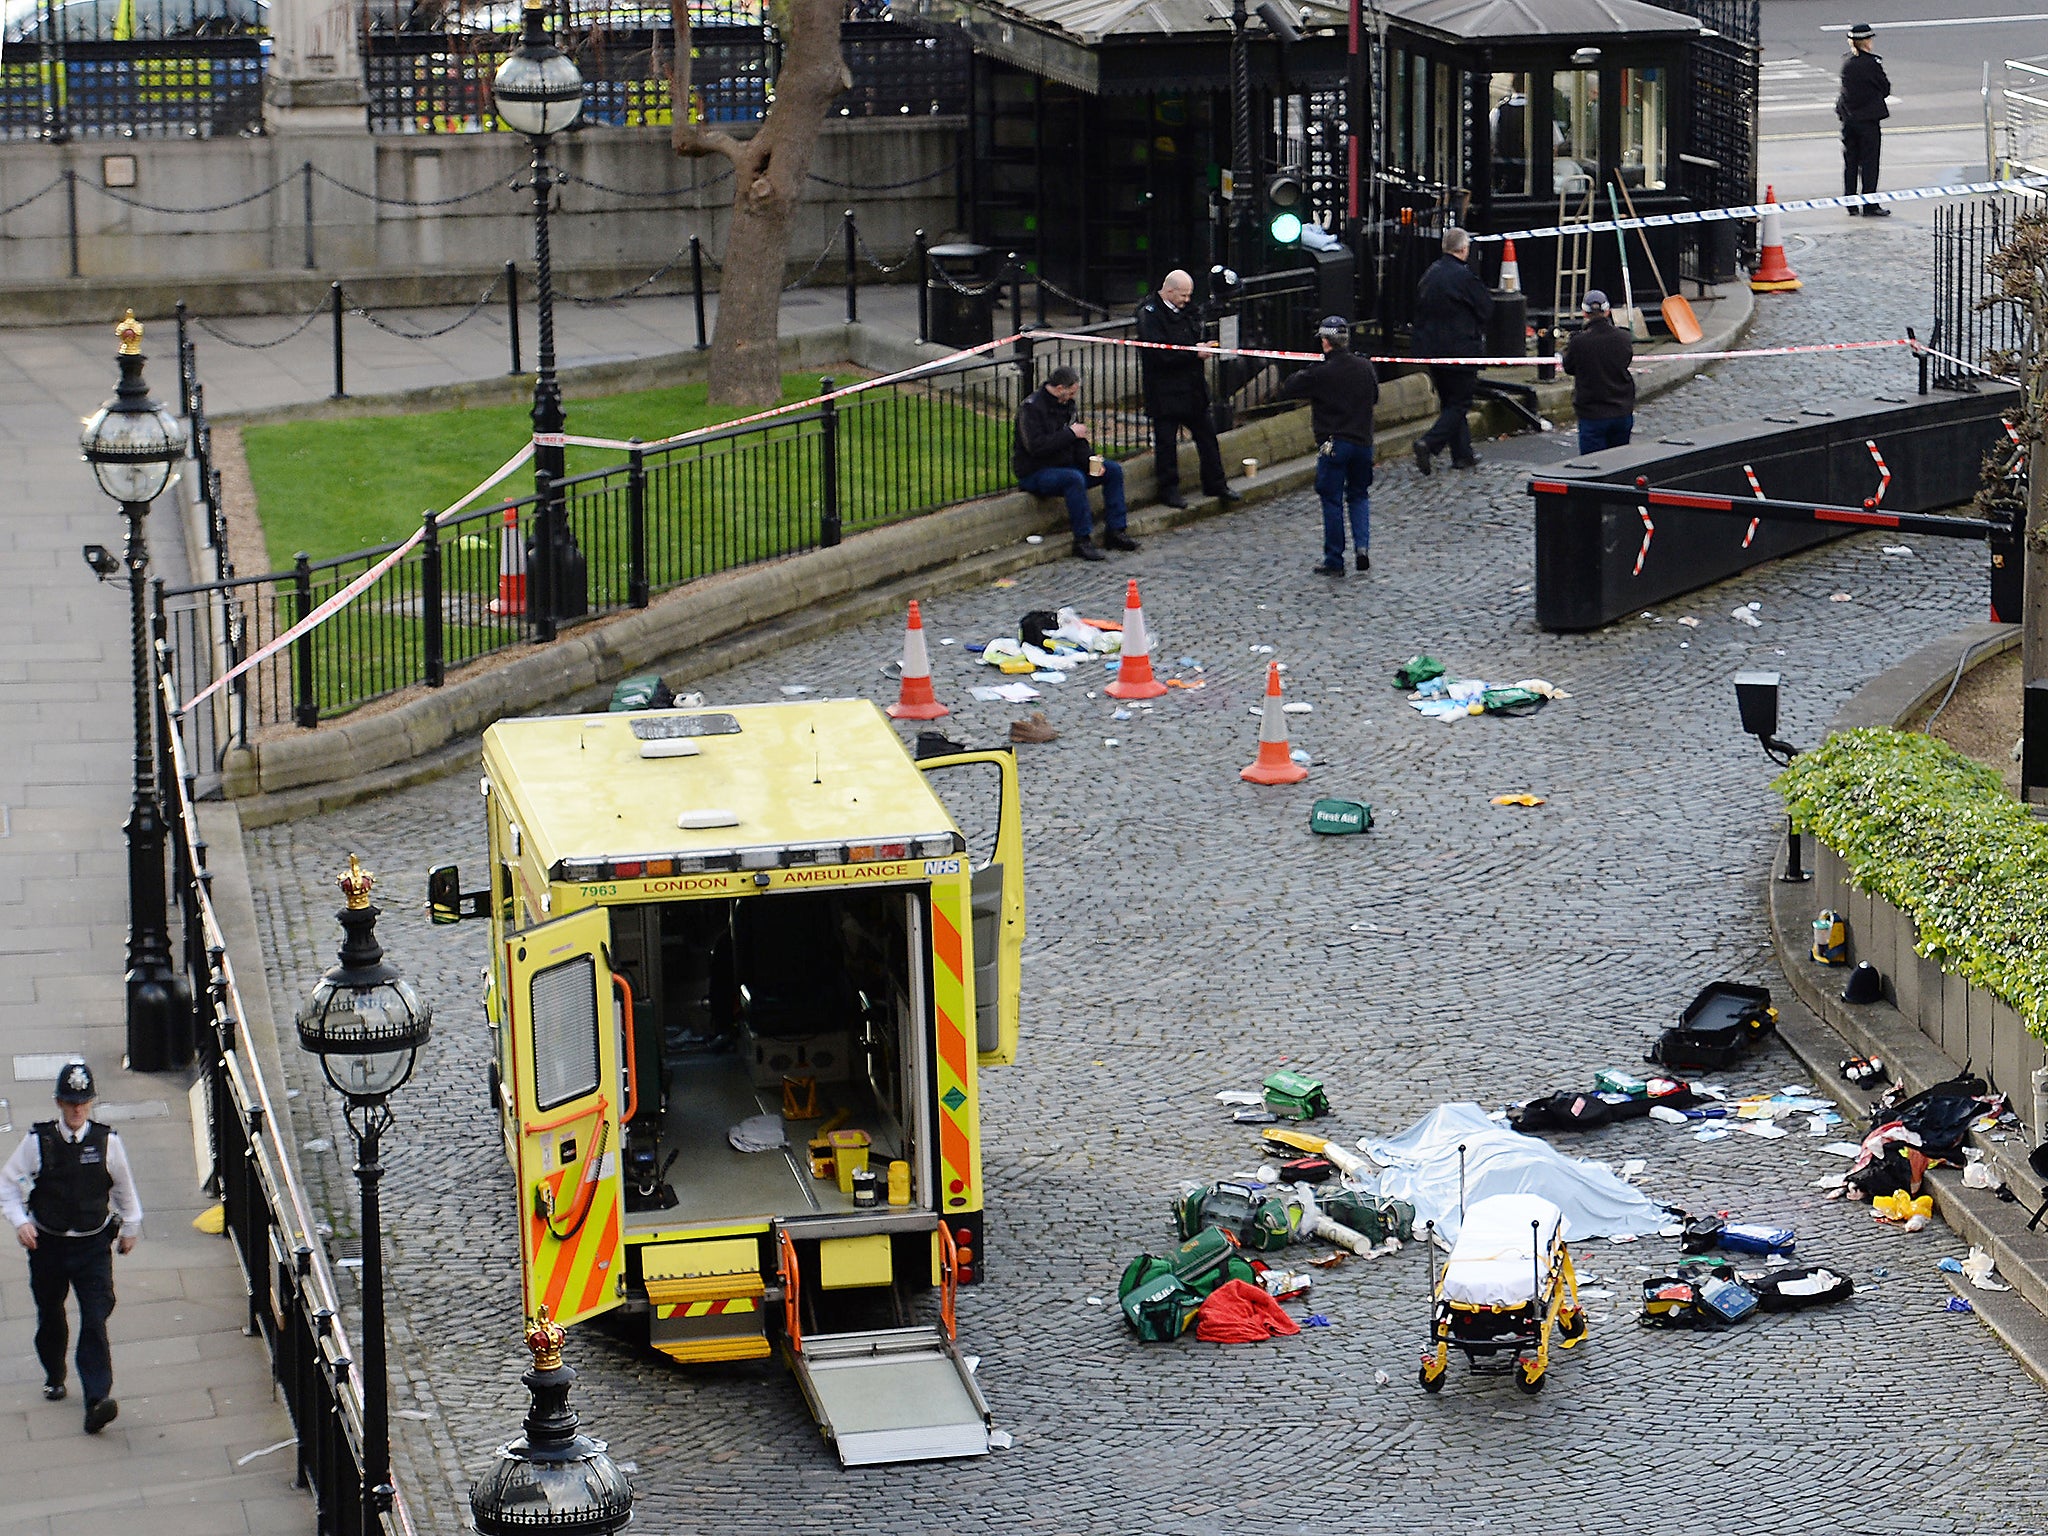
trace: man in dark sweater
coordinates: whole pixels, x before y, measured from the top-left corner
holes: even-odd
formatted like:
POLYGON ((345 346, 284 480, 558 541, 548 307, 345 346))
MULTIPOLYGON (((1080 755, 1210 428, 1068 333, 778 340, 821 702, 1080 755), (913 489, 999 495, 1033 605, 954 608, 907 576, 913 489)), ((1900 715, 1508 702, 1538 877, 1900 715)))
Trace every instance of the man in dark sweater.
MULTIPOLYGON (((1196 445, 1203 493, 1230 503, 1240 496, 1229 487, 1211 411, 1204 357, 1193 351, 1169 351, 1150 346, 1138 352, 1145 404, 1153 423, 1155 481, 1159 502, 1178 509, 1187 505, 1179 489, 1178 446, 1179 432, 1184 426, 1196 445)), ((1135 312, 1135 336, 1138 341, 1191 349, 1203 343, 1203 326, 1193 307, 1193 278, 1178 268, 1165 276, 1159 289, 1140 303, 1135 312)))
MULTIPOLYGON (((1416 355, 1428 357, 1478 357, 1481 353, 1493 302, 1491 291, 1467 264, 1470 241, 1467 231, 1454 227, 1443 233, 1441 254, 1419 281, 1412 337, 1416 355)), ((1430 364, 1428 370, 1440 404, 1440 416, 1412 449, 1418 469, 1427 476, 1434 453, 1448 446, 1454 468, 1471 469, 1479 462, 1473 449, 1467 415, 1476 390, 1478 368, 1459 364, 1430 364)))
POLYGON ((1374 414, 1379 387, 1371 361, 1350 351, 1350 323, 1340 316, 1328 316, 1317 330, 1324 360, 1305 367, 1283 382, 1281 398, 1310 400, 1312 430, 1319 445, 1315 485, 1322 504, 1324 528, 1324 557, 1316 572, 1342 577, 1347 513, 1358 571, 1370 570, 1369 493, 1373 478, 1374 414))
MULTIPOLYGON (((1887 101, 1891 86, 1880 57, 1874 51, 1874 28, 1868 23, 1858 23, 1849 30, 1852 52, 1842 65, 1836 110, 1842 126, 1845 196, 1877 191, 1883 120, 1889 116, 1887 101)), ((1889 217, 1889 207, 1875 203, 1847 209, 1850 216, 1889 217)))
POLYGON ((1021 402, 1013 438, 1013 470, 1022 489, 1039 496, 1064 496, 1069 513, 1075 556, 1096 562, 1106 558, 1091 541, 1092 519, 1087 493, 1090 484, 1102 484, 1106 528, 1102 544, 1111 550, 1134 551, 1139 547, 1127 536, 1123 469, 1116 461, 1091 454, 1088 427, 1075 415, 1080 376, 1072 367, 1058 366, 1048 375, 1045 384, 1021 402))
POLYGON ((1585 325, 1569 340, 1562 358, 1562 369, 1573 378, 1573 404, 1578 424, 1579 452, 1583 454, 1630 443, 1637 392, 1632 373, 1633 339, 1629 332, 1613 324, 1609 300, 1601 289, 1588 291, 1583 302, 1585 325))

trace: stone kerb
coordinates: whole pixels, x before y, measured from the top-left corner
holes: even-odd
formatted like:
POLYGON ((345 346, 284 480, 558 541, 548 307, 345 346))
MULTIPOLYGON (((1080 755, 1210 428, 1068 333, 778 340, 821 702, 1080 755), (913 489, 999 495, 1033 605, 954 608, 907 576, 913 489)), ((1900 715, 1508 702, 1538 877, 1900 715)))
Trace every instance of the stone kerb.
MULTIPOLYGON (((1895 1080, 1914 1093, 1969 1068, 2006 1093, 2032 1134, 2000 1142, 1981 1135, 1973 1138, 1997 1176, 2029 1206, 2043 1197, 2044 1187, 2027 1164, 2030 1139, 2039 1139, 2031 1096, 2031 1074, 2048 1063, 2048 1052, 2009 1004, 1918 954, 1915 922, 1883 898, 1858 890, 1840 854, 1816 840, 1813 882, 1803 886, 1771 879, 1768 900, 1777 958, 1797 997, 1856 1053, 1882 1057, 1895 1080), (1830 908, 1847 922, 1850 961, 1870 960, 1885 976, 1883 997, 1870 1005, 1850 1005, 1840 998, 1847 968, 1820 965, 1809 958, 1813 917, 1830 908)), ((1838 711, 1829 731, 1899 724, 1945 693, 1970 647, 1981 645, 1973 665, 2019 645, 2018 625, 1979 624, 1923 648, 1863 687, 1838 711)), ((2036 1310, 2048 1312, 2048 1236, 2028 1232, 2009 1214, 2020 1209, 1965 1190, 1954 1177, 1929 1181, 1942 1217, 1959 1235, 1992 1251, 1999 1269, 2036 1310)), ((1786 1038, 1820 1080, 1834 1079, 1837 1063, 1826 1056, 1833 1046, 1789 1031, 1786 1038)), ((2029 1369, 2048 1381, 2048 1363, 2014 1344, 2029 1369)), ((1782 850, 1771 873, 1782 872, 1782 850)))

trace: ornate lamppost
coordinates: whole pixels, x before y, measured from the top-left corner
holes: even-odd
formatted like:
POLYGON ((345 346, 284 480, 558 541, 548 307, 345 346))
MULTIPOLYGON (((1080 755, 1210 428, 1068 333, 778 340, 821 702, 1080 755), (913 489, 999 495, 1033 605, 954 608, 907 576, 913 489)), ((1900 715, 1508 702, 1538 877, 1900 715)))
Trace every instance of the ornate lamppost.
MULTIPOLYGON (((169 486, 187 445, 183 427, 163 404, 151 398, 143 377, 142 328, 130 309, 115 329, 120 377, 115 394, 84 425, 80 446, 103 492, 120 504, 127 526, 123 560, 129 578, 134 726, 134 782, 127 834, 130 920, 126 961, 126 1035, 129 1066, 139 1072, 184 1066, 191 1032, 181 1025, 191 1006, 189 988, 172 967, 167 926, 164 856, 165 828, 155 775, 150 639, 144 601, 148 554, 143 524, 153 500, 169 486)), ((85 549, 86 562, 102 580, 120 567, 97 545, 85 549)))
POLYGON ((526 135, 532 146, 538 334, 538 359, 532 413, 538 522, 529 549, 529 590, 537 640, 552 640, 558 620, 581 617, 588 609, 586 562, 568 527, 561 483, 565 474, 565 418, 555 365, 549 196, 561 179, 547 159, 548 139, 575 123, 583 108, 584 82, 574 62, 548 37, 543 0, 526 0, 522 45, 499 66, 493 84, 497 113, 508 129, 526 135))
POLYGON ((606 1442, 579 1433, 577 1415, 566 1403, 578 1373, 563 1363, 564 1330, 552 1322, 543 1305, 525 1339, 534 1361, 522 1378, 532 1398, 522 1437, 501 1447, 490 1471, 471 1488, 470 1501, 475 1527, 481 1536, 526 1536, 537 1531, 553 1536, 611 1536, 631 1522, 633 1490, 607 1453, 606 1442))
POLYGON ((369 902, 374 879, 351 854, 348 872, 337 879, 347 903, 337 916, 345 933, 336 964, 327 970, 300 1007, 296 1022, 301 1047, 320 1058, 324 1075, 346 1100, 345 1120, 356 1149, 355 1174, 360 1184, 363 1306, 363 1493, 369 1507, 389 1511, 395 1492, 390 1479, 390 1442, 380 1196, 380 1140, 392 1122, 388 1097, 407 1081, 431 1029, 431 1010, 386 959, 373 931, 380 911, 369 902))

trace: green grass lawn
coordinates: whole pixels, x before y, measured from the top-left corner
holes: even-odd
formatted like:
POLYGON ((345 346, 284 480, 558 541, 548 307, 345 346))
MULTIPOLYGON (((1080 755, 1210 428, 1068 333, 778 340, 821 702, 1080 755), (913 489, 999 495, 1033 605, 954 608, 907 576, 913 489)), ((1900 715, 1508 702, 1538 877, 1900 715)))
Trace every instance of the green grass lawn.
MULTIPOLYGON (((253 426, 243 435, 271 570, 286 570, 301 549, 317 560, 399 540, 417 528, 425 509, 446 507, 506 460, 531 433, 530 410, 522 404, 404 415, 253 426)), ((569 402, 570 431, 583 435, 651 439, 732 419, 747 411, 707 405, 704 383, 569 402)), ((603 468, 624 458, 614 451, 575 449, 569 453, 570 474, 603 468)), ((782 400, 793 403, 818 393, 818 373, 784 375, 782 400)), ((532 472, 523 469, 504 484, 503 493, 516 496, 532 491, 532 472)))

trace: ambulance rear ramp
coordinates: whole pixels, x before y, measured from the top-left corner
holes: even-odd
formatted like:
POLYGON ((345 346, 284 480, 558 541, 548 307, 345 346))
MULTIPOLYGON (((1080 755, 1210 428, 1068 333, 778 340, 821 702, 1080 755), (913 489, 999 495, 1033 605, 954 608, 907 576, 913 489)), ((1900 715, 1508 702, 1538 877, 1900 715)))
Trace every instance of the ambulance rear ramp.
POLYGON ((796 1376, 817 1420, 846 1467, 978 1456, 989 1452, 990 1411, 957 1348, 940 1327, 911 1327, 803 1337, 793 1362, 796 1376))

